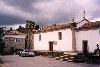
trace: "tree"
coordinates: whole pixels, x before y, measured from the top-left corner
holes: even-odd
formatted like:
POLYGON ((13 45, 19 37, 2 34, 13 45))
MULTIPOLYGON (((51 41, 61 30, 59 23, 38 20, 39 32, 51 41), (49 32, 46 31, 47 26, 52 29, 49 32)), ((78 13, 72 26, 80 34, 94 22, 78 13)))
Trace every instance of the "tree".
POLYGON ((2 37, 3 39, 4 33, 5 32, 3 28, 6 28, 4 27, 0 27, 0 54, 3 54, 4 43, 2 37))
POLYGON ((5 27, 0 27, 0 38, 2 38, 4 34, 4 30, 2 29, 5 27))
POLYGON ((11 31, 14 29, 11 27, 10 30, 11 31))
POLYGON ((25 28, 20 25, 18 29, 15 29, 18 31, 24 33, 25 28))
POLYGON ((36 25, 35 28, 35 30, 38 30, 40 28, 39 25, 36 25))
POLYGON ((73 23, 71 23, 72 28, 73 27, 77 27, 77 23, 75 22, 73 23))

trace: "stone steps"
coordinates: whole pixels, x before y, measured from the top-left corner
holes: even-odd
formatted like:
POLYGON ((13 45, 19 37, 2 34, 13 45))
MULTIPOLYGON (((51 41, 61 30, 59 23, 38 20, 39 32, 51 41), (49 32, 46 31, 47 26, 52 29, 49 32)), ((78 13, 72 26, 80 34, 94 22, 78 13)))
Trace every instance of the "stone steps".
POLYGON ((66 55, 64 55, 57 57, 53 58, 56 60, 66 61, 71 62, 82 63, 84 61, 76 55, 64 54, 66 55))
POLYGON ((70 60, 68 59, 73 58, 69 56, 71 55, 62 55, 64 56, 55 57, 56 60, 60 60, 65 61, 70 60))

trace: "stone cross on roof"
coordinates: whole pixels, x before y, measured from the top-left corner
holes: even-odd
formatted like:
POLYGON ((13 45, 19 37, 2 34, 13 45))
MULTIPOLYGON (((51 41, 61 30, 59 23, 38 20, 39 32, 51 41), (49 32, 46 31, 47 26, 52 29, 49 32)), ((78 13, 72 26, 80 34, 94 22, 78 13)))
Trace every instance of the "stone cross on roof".
POLYGON ((83 19, 85 19, 85 11, 83 11, 84 14, 83 19))

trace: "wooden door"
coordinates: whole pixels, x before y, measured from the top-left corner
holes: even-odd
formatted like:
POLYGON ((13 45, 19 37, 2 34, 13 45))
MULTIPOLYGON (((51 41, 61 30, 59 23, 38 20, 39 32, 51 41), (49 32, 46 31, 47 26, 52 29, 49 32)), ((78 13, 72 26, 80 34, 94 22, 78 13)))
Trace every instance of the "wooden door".
POLYGON ((10 54, 13 54, 15 50, 14 47, 10 47, 10 54))
POLYGON ((49 42, 49 51, 53 51, 53 42, 49 42))
POLYGON ((83 41, 83 53, 88 53, 88 41, 83 41))

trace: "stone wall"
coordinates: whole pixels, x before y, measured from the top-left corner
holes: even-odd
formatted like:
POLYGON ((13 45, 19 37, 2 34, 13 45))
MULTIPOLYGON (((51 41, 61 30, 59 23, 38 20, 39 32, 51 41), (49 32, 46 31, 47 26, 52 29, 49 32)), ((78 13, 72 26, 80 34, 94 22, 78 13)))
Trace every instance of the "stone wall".
POLYGON ((25 38, 19 38, 9 37, 5 37, 4 39, 5 45, 4 52, 6 53, 10 53, 12 51, 13 53, 13 50, 20 49, 25 49, 25 38))

